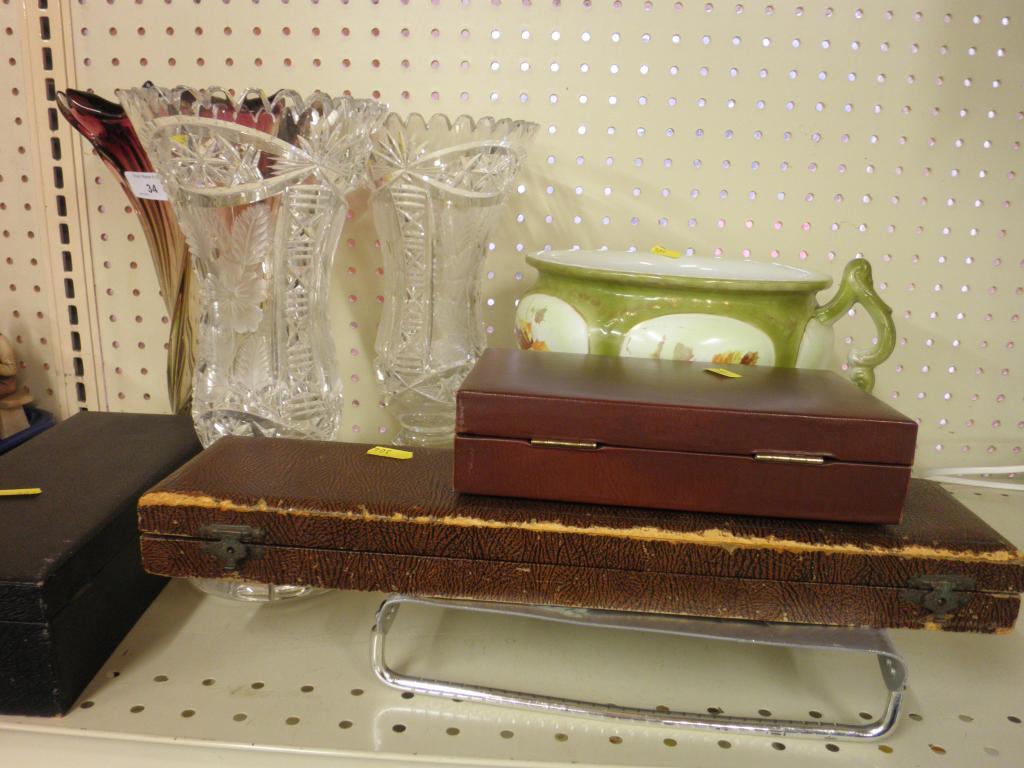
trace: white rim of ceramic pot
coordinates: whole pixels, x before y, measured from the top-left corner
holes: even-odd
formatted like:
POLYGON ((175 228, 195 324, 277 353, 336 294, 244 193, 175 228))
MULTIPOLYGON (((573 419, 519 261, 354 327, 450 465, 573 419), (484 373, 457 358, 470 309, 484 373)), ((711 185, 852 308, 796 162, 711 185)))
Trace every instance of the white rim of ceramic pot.
POLYGON ((784 290, 807 291, 824 289, 833 283, 830 276, 802 268, 783 264, 696 256, 672 256, 646 252, 598 250, 564 250, 560 251, 543 251, 527 257, 527 262, 542 272, 596 280, 618 282, 755 291, 780 291, 784 290))

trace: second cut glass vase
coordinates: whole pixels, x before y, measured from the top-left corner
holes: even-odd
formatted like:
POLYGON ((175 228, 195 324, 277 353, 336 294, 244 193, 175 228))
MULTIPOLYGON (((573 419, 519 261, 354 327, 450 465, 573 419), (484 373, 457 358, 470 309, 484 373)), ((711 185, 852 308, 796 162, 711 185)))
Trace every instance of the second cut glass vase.
POLYGON ((426 119, 415 113, 404 119, 391 113, 375 136, 370 166, 374 190, 370 201, 383 254, 386 285, 385 304, 376 339, 375 371, 386 401, 401 427, 395 442, 404 445, 443 445, 453 440, 455 413, 455 393, 486 345, 479 286, 489 239, 525 158, 525 150, 538 125, 509 119, 459 117, 453 122, 442 114, 426 119))

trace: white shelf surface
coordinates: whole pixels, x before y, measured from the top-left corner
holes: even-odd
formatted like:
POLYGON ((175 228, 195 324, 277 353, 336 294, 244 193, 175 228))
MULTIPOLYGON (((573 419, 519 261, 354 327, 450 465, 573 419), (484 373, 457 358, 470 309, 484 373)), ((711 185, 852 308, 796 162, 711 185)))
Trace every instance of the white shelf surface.
MULTIPOLYGON (((0 717, 0 766, 189 766, 340 765, 400 765, 447 762, 460 765, 533 764, 835 766, 1020 765, 1024 749, 1024 634, 988 636, 917 631, 892 632, 893 643, 909 664, 910 679, 904 714, 894 734, 880 743, 850 743, 733 736, 539 714, 404 694, 379 684, 369 669, 369 639, 380 595, 339 591, 299 603, 264 606, 233 604, 202 595, 185 582, 170 584, 98 673, 69 715, 59 719, 0 717)), ((827 720, 876 714, 883 698, 877 667, 850 659, 676 638, 644 638, 634 634, 447 612, 408 611, 392 631, 392 659, 409 671, 627 704, 702 709, 713 706, 738 715, 770 710, 777 717, 806 717, 813 709, 827 720)), ((953 489, 958 496, 1017 544, 1024 540, 1022 494, 953 489)))

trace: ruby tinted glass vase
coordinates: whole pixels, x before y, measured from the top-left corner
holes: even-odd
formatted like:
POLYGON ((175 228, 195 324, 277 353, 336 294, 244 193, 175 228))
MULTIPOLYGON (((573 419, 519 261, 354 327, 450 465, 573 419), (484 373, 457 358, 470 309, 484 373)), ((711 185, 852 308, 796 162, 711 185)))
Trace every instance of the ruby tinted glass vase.
POLYGON ((155 268, 159 287, 170 322, 167 368, 167 382, 170 405, 175 413, 188 414, 191 409, 192 379, 195 355, 194 342, 194 325, 195 305, 189 249, 169 201, 139 198, 134 194, 125 174, 153 172, 153 168, 129 119, 120 105, 87 92, 70 89, 57 95, 57 105, 64 118, 90 142, 103 162, 115 175, 138 216, 155 268))

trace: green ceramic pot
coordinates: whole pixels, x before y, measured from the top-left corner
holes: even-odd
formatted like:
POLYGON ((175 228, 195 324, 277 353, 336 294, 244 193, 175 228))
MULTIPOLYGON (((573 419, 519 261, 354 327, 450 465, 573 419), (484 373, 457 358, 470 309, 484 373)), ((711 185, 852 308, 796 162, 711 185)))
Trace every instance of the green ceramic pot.
POLYGON ((786 367, 828 368, 833 346, 832 325, 856 303, 861 304, 873 319, 878 339, 872 348, 851 350, 848 360, 851 379, 868 392, 874 387, 874 368, 890 356, 896 338, 890 310, 873 288, 870 263, 858 258, 846 265, 838 292, 825 304, 819 305, 815 296, 833 283, 830 276, 782 264, 611 251, 542 252, 526 260, 540 272, 536 284, 521 297, 516 310, 515 329, 520 348, 538 350, 691 360, 713 363, 759 364, 786 367))

